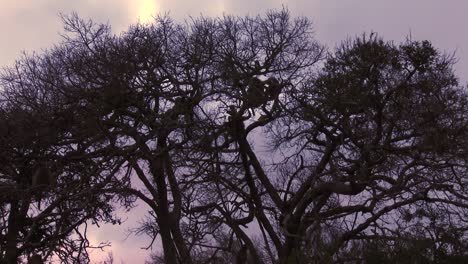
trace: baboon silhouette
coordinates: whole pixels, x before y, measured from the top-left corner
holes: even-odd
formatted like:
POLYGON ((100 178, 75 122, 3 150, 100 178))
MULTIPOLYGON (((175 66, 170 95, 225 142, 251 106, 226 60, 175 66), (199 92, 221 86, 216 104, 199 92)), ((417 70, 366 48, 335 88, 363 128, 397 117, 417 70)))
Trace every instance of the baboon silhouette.
POLYGON ((54 174, 50 171, 48 166, 44 163, 41 164, 39 164, 33 169, 31 182, 32 192, 35 196, 38 203, 38 209, 42 208, 41 207, 41 201, 44 196, 42 195, 47 191, 56 184, 56 178, 54 174))
POLYGON ((269 101, 277 99, 283 87, 275 77, 271 77, 264 81, 261 80, 254 76, 250 81, 246 93, 247 107, 252 108, 257 108, 264 105, 269 101))

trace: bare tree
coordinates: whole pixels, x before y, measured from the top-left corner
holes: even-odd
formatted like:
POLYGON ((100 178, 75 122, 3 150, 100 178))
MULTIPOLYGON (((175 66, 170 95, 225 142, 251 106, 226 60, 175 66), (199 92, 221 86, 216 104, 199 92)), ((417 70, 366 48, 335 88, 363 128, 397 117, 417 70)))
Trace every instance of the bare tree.
POLYGON ((277 142, 284 145, 293 142, 298 151, 295 156, 302 168, 293 172, 298 175, 305 171, 307 177, 299 179, 300 185, 290 184, 283 195, 289 200, 283 225, 291 236, 286 236, 285 245, 295 245, 302 242, 296 234, 307 234, 314 246, 314 233, 334 222, 338 224, 339 232, 330 237, 327 251, 315 253, 320 263, 320 258, 336 256, 350 241, 364 237, 376 237, 399 236, 401 230, 396 229, 403 207, 413 212, 424 205, 450 217, 446 220, 464 229, 463 219, 466 214, 466 163, 467 99, 465 90, 457 86, 457 80, 452 71, 453 58, 439 52, 427 41, 418 42, 410 40, 398 46, 392 43, 386 43, 372 34, 343 44, 327 60, 321 73, 303 86, 296 95, 297 108, 292 108, 289 126, 273 126, 271 131, 277 131, 277 142))
MULTIPOLYGON (((86 249, 90 247, 103 247, 108 244, 90 245, 86 235, 86 223, 115 222, 119 220, 112 214, 114 202, 118 201, 108 194, 113 193, 120 185, 109 183, 114 174, 121 166, 121 161, 112 157, 97 155, 91 145, 97 144, 97 139, 79 140, 71 135, 76 132, 76 126, 70 116, 71 107, 63 102, 63 97, 54 90, 47 88, 58 78, 52 73, 55 69, 52 57, 32 57, 18 62, 15 68, 5 69, 2 76, 2 87, 0 111, 1 132, 0 137, 0 187, 1 191, 0 200, 2 208, 0 222, 0 258, 3 263, 17 263, 18 258, 25 259, 33 255, 38 256, 44 260, 54 255, 66 263, 82 261, 88 257, 86 249), (37 78, 39 74, 45 79, 37 78)), ((76 117, 80 113, 72 113, 76 117)))
MULTIPOLYGON (((345 42, 329 54, 314 40, 310 22, 304 18, 291 19, 288 11, 282 10, 255 17, 198 18, 180 25, 167 17, 159 17, 150 25, 135 25, 119 36, 112 35, 108 26, 85 21, 74 15, 63 18, 67 32, 64 42, 40 56, 26 57, 3 75, 5 106, 14 106, 21 120, 48 122, 26 130, 18 117, 4 118, 15 129, 26 134, 31 142, 11 141, 28 147, 23 151, 29 162, 6 158, 1 162, 19 172, 47 162, 58 176, 56 186, 41 191, 41 199, 30 189, 28 203, 44 201, 45 208, 69 201, 83 221, 112 221, 112 194, 128 207, 135 198, 147 204, 151 210, 135 233, 149 235, 154 241, 160 237, 163 246, 162 254, 151 257, 155 263, 219 263, 236 260, 249 263, 327 263, 363 260, 367 253, 351 254, 351 250, 382 241, 402 241, 401 237, 424 240, 412 227, 417 216, 404 223, 422 207, 448 217, 429 218, 435 227, 450 226, 459 241, 466 237, 467 196, 466 183, 468 114, 466 91, 459 87, 452 69, 453 58, 438 51, 427 41, 408 41, 399 45, 385 42, 373 34, 345 42), (84 192, 92 194, 93 210, 88 212, 76 198, 84 192), (40 155, 30 150, 40 133, 40 155)), ((444 253, 457 255, 465 245, 449 242, 444 253)), ((2 214, 7 218, 17 212, 2 206, 2 214)), ((59 253, 54 245, 47 245, 42 252, 59 253)), ((4 169, 5 181, 15 181, 12 173, 4 169)), ((14 227, 5 223, 3 230, 14 227)), ((40 226, 54 226, 49 221, 40 226)), ((19 151, 16 146, 6 151, 19 151)))

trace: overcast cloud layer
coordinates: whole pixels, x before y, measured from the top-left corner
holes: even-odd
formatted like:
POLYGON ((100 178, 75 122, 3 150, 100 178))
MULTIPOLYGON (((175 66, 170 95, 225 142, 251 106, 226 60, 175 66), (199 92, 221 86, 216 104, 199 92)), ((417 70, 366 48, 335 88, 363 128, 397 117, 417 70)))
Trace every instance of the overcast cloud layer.
MULTIPOLYGON (((225 14, 244 15, 262 14, 269 9, 279 9, 285 6, 295 15, 307 16, 312 19, 317 39, 332 48, 342 40, 367 32, 374 31, 387 40, 402 41, 410 34, 415 40, 428 39, 438 48, 449 53, 455 52, 458 59, 456 72, 464 84, 468 79, 468 19, 466 15, 468 8, 468 1, 464 0, 443 1, 439 0, 394 0, 390 1, 376 0, 303 0, 291 1, 269 0, 178 0, 9 0, 0 0, 0 66, 11 66, 22 51, 37 52, 60 41, 62 29, 61 21, 58 14, 69 14, 75 10, 82 17, 111 24, 114 32, 119 33, 138 20, 148 22, 153 14, 170 12, 171 16, 179 20, 202 14, 206 16, 213 16, 225 14)), ((122 226, 107 226, 91 236, 92 240, 110 240, 113 244, 112 250, 117 261, 123 260, 127 263, 143 263, 148 253, 140 248, 145 246, 148 241, 143 238, 131 237, 124 241, 126 229, 132 227, 145 212, 146 208, 139 208, 138 212, 128 215, 128 221, 122 226)))

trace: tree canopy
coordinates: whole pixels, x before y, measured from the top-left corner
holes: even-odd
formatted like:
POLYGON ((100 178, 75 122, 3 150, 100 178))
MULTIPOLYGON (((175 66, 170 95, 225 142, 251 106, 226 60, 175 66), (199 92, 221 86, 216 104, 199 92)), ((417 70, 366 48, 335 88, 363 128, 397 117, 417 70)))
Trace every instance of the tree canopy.
POLYGON ((86 224, 120 223, 116 209, 122 207, 131 210, 137 200, 151 209, 134 233, 147 236, 162 243, 162 249, 147 260, 152 263, 383 263, 462 263, 468 259, 468 188, 468 97, 453 71, 454 58, 434 48, 429 41, 386 42, 374 33, 345 41, 334 50, 328 50, 315 39, 310 21, 304 17, 292 18, 286 9, 254 17, 197 18, 180 24, 167 17, 158 17, 152 24, 136 24, 120 35, 112 34, 109 26, 86 21, 75 15, 63 17, 66 33, 62 42, 41 54, 25 55, 12 67, 4 68, 0 81, 0 258, 9 264, 38 255, 44 260, 55 256, 65 263, 89 262, 88 248, 108 245, 89 245, 86 224), (44 184, 36 184, 38 176, 44 184))

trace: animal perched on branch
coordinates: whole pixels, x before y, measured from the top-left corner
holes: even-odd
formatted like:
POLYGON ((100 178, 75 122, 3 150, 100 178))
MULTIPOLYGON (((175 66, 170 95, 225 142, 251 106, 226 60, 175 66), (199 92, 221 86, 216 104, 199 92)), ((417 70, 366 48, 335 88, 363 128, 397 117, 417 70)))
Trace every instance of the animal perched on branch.
POLYGON ((254 64, 255 62, 254 70, 260 72, 262 69, 260 62, 257 60, 255 60, 254 64))
POLYGON ((283 87, 275 77, 271 77, 264 81, 261 80, 254 76, 250 81, 246 93, 246 106, 249 108, 257 108, 265 105, 269 101, 276 100, 281 92, 283 87))
POLYGON ((266 87, 265 90, 265 92, 269 100, 276 100, 281 92, 284 85, 279 82, 275 77, 270 77, 264 82, 266 87))
POLYGON ((192 126, 194 125, 194 108, 198 103, 199 98, 194 97, 190 97, 182 96, 174 99, 174 105, 163 114, 162 119, 162 123, 164 127, 172 129, 176 127, 184 127, 184 129, 188 138, 192 138, 193 134, 192 126), (178 118, 183 116, 183 119, 178 118))
POLYGON ((229 110, 228 111, 229 116, 228 127, 229 131, 228 132, 237 143, 243 137, 244 137, 245 130, 244 121, 246 118, 241 115, 241 113, 237 112, 234 106, 231 106, 229 110))
POLYGON ((246 94, 246 100, 247 98, 246 104, 248 108, 257 108, 261 106, 267 102, 268 100, 265 93, 265 85, 262 81, 255 77, 250 80, 246 94))
POLYGON ((193 123, 193 109, 197 104, 197 100, 194 99, 196 98, 192 98, 181 96, 183 97, 176 98, 174 103, 174 107, 173 109, 179 114, 180 114, 184 115, 185 121, 190 124, 193 123))
POLYGON ((50 187, 55 186, 56 182, 56 178, 54 174, 52 173, 51 172, 46 164, 38 164, 33 170, 31 185, 33 189, 33 193, 35 194, 38 204, 38 209, 40 209, 40 207, 41 201, 44 196, 43 195, 50 187))

